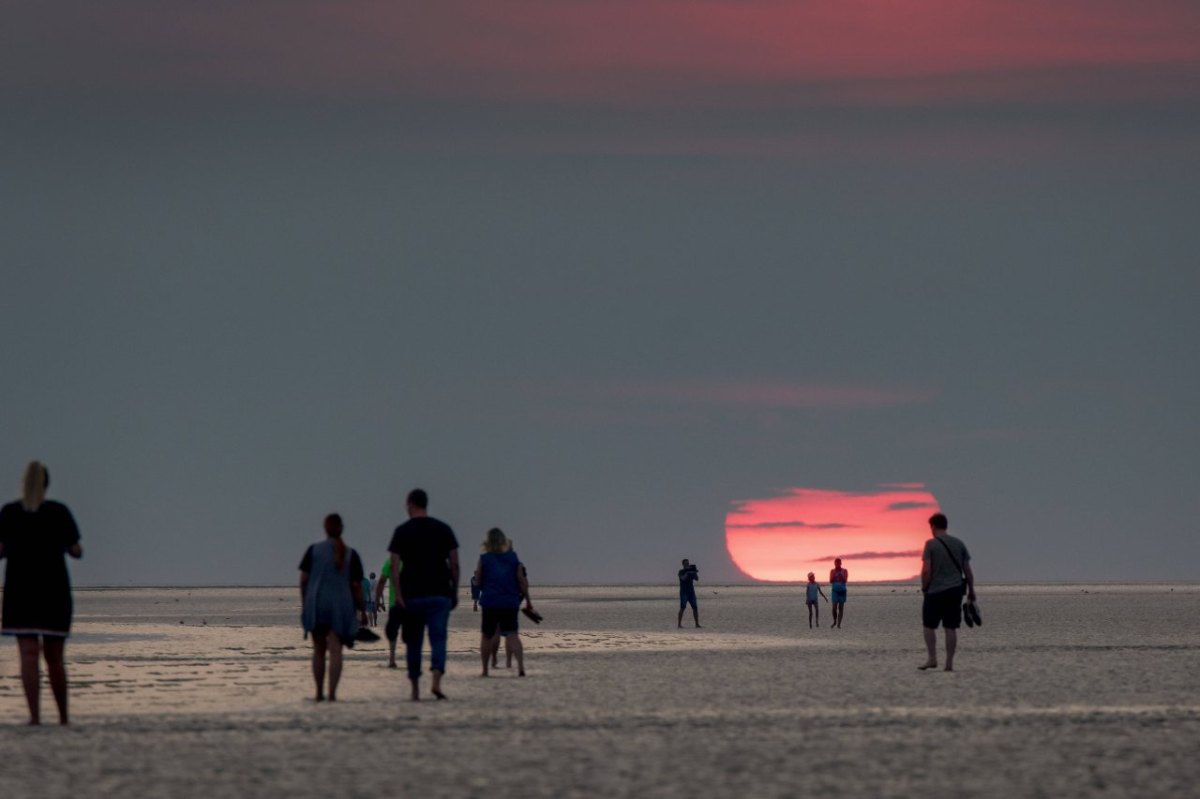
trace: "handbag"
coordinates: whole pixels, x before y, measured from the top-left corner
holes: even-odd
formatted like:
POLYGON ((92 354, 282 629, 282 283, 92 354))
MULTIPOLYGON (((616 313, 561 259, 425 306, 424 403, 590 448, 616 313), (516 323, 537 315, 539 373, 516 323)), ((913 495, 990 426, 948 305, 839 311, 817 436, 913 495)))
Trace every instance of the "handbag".
MULTIPOLYGON (((981 615, 975 602, 969 601, 964 603, 962 609, 964 619, 969 627, 982 626, 982 620, 981 615)), ((936 539, 943 545, 952 561, 960 573, 961 587, 966 588, 967 582, 964 570, 951 549, 941 537, 936 539)))

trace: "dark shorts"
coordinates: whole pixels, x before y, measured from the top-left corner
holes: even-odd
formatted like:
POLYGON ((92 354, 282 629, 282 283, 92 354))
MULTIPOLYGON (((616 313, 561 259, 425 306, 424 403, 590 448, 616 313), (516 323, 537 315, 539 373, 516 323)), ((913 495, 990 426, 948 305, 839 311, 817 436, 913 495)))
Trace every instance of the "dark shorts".
POLYGON ((680 596, 680 609, 683 610, 689 603, 693 609, 697 609, 697 599, 694 590, 689 591, 681 591, 680 596))
POLYGON ((924 628, 935 629, 941 624, 945 629, 957 629, 961 626, 962 614, 962 600, 966 590, 962 586, 931 594, 925 593, 922 610, 922 619, 924 628))
POLYGON ((519 609, 515 608, 509 609, 493 609, 484 607, 482 612, 481 625, 481 634, 493 637, 498 631, 502 636, 517 634, 519 630, 519 609))
POLYGON ((393 605, 389 610, 385 628, 385 633, 387 638, 390 642, 394 642, 398 639, 404 619, 404 610, 398 606, 393 605))

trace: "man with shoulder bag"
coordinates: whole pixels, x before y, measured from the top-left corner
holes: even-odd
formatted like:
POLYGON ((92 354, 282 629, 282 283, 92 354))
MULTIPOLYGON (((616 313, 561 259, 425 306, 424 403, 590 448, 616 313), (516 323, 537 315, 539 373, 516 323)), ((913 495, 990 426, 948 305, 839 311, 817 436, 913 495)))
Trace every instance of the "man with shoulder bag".
POLYGON ((952 671, 957 641, 957 632, 966 611, 970 623, 981 623, 975 604, 974 577, 967 548, 961 540, 948 534, 948 519, 940 511, 929 518, 931 537, 925 545, 922 557, 921 585, 924 596, 922 611, 923 631, 928 656, 926 662, 918 668, 924 670, 936 669, 938 665, 936 631, 939 624, 945 629, 945 671, 952 671), (967 606, 962 603, 964 591, 968 601, 967 606))

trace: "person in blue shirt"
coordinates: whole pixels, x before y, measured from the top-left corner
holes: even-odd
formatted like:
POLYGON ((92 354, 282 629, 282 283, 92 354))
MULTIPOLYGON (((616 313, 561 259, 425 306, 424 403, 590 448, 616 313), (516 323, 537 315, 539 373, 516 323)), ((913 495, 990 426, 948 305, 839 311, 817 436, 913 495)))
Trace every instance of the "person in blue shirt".
POLYGON ((378 622, 377 619, 377 606, 374 599, 376 579, 375 573, 371 572, 368 577, 363 579, 362 583, 365 602, 368 626, 376 626, 378 622))
POLYGON ((808 582, 806 588, 806 604, 808 611, 808 618, 810 630, 813 626, 814 614, 816 619, 816 625, 819 629, 819 611, 818 596, 825 599, 826 603, 829 601, 822 591, 820 586, 815 580, 815 574, 812 572, 808 572, 808 582))
POLYGON ((480 652, 483 677, 489 675, 489 662, 493 659, 500 635, 504 637, 506 653, 514 655, 518 664, 518 676, 525 676, 522 644, 519 637, 519 610, 524 599, 527 611, 533 612, 527 580, 518 556, 512 549, 506 535, 497 527, 488 531, 475 572, 475 581, 480 590, 480 603, 482 607, 480 652))
POLYGON ((690 604, 696 628, 700 628, 695 590, 695 584, 698 580, 698 567, 689 563, 685 557, 682 561, 682 567, 678 573, 680 588, 680 608, 676 625, 682 629, 682 620, 685 609, 690 604))

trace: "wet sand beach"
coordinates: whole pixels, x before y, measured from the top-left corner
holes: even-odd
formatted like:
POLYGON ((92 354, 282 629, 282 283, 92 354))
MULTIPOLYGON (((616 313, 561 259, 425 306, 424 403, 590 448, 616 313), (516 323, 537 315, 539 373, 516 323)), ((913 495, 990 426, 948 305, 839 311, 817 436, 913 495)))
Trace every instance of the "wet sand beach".
MULTIPOLYGON (((921 672, 920 596, 912 585, 852 586, 843 629, 830 631, 828 605, 821 603, 821 629, 808 630, 801 586, 704 587, 700 592, 702 630, 674 628, 677 605, 673 586, 534 588, 543 625, 523 624, 528 678, 502 667, 486 680, 479 678, 477 616, 464 600, 452 616, 446 702, 409 702, 404 670, 388 670, 384 643, 361 645, 349 653, 337 704, 315 704, 296 588, 87 589, 76 591, 76 625, 67 650, 73 725, 27 728, 14 641, 0 642, 0 796, 432 796, 988 796, 1192 796, 1200 774, 1195 745, 1200 738, 1200 585, 1078 585, 982 586, 983 629, 962 629, 956 672, 921 672)), ((53 718, 53 700, 43 687, 43 718, 53 718)))

